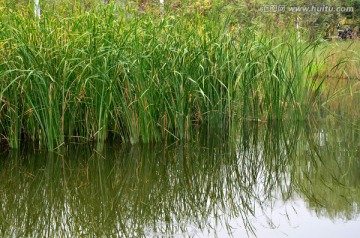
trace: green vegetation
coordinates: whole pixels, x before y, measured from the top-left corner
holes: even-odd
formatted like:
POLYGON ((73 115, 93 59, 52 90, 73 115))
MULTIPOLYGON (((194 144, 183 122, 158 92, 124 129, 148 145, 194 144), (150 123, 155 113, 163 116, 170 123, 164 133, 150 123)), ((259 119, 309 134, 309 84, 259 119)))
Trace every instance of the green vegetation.
POLYGON ((9 7, 0 8, 0 139, 12 148, 20 148, 22 141, 29 140, 51 150, 70 142, 83 142, 94 141, 101 144, 112 138, 134 144, 141 142, 158 142, 169 138, 183 140, 189 139, 198 125, 205 125, 209 128, 219 127, 229 131, 242 120, 272 121, 293 118, 300 120, 306 119, 314 109, 318 110, 318 103, 324 103, 325 99, 320 100, 322 83, 328 73, 319 74, 325 59, 318 59, 315 52, 318 44, 298 43, 295 33, 290 31, 272 36, 262 34, 251 27, 247 29, 238 29, 232 19, 215 13, 207 14, 202 6, 188 11, 173 11, 163 16, 159 11, 133 11, 128 7, 120 8, 114 4, 95 6, 86 12, 81 4, 73 4, 71 10, 53 4, 44 5, 41 19, 34 18, 31 8, 9 7))

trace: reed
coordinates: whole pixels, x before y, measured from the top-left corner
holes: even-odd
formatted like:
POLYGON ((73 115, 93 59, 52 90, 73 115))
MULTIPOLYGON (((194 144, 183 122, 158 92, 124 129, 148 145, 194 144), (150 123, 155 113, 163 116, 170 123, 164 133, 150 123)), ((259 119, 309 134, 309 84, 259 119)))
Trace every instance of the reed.
POLYGON ((40 19, 33 18, 25 9, 23 14, 4 8, 0 17, 0 134, 12 148, 18 148, 23 140, 30 140, 51 151, 66 143, 95 141, 101 144, 112 138, 133 144, 155 142, 171 138, 183 140, 189 139, 197 125, 203 124, 209 127, 221 127, 229 131, 242 120, 286 120, 296 115, 296 119, 305 119, 314 106, 322 80, 317 73, 316 63, 312 55, 317 45, 298 44, 294 34, 272 38, 257 34, 252 28, 235 33, 226 17, 214 23, 216 17, 196 12, 180 15, 168 14, 160 15, 156 12, 133 12, 126 8, 120 9, 114 5, 98 6, 86 11, 74 4, 74 14, 68 16, 61 11, 44 10, 40 19))

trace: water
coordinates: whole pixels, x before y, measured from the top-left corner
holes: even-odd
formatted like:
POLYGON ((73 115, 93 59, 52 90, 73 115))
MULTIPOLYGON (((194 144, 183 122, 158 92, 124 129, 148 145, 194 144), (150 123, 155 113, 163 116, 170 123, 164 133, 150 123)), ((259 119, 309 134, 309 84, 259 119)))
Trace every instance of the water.
POLYGON ((99 152, 89 146, 71 146, 55 153, 47 153, 28 148, 21 151, 9 151, 0 153, 0 197, 1 201, 0 222, 0 237, 197 237, 358 237, 360 232, 359 206, 360 202, 360 136, 358 123, 342 123, 329 117, 322 121, 281 123, 273 122, 268 124, 246 123, 230 137, 221 130, 211 133, 199 133, 197 138, 187 143, 129 146, 114 144, 108 145, 99 152))

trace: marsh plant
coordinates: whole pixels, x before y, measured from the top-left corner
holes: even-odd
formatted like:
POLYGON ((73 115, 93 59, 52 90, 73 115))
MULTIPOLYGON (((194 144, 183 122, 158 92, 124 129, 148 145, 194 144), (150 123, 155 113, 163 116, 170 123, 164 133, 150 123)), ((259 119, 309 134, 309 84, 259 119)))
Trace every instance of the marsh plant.
POLYGON ((322 84, 322 79, 317 72, 319 63, 313 54, 317 44, 297 43, 296 35, 288 32, 275 38, 270 38, 257 33, 254 29, 238 29, 224 16, 221 21, 214 21, 214 16, 194 12, 181 15, 152 12, 132 12, 127 8, 118 8, 111 4, 95 7, 88 11, 79 11, 75 14, 64 14, 60 11, 43 10, 40 19, 34 17, 32 10, 15 11, 10 8, 0 8, 0 133, 3 143, 13 148, 20 148, 22 141, 35 141, 39 146, 53 150, 66 143, 95 141, 101 144, 110 138, 134 144, 141 142, 156 142, 169 139, 184 140, 190 138, 198 125, 204 125, 209 128, 220 127, 228 132, 242 120, 256 120, 267 121, 294 118, 302 120, 308 118, 308 112, 314 109, 322 84))

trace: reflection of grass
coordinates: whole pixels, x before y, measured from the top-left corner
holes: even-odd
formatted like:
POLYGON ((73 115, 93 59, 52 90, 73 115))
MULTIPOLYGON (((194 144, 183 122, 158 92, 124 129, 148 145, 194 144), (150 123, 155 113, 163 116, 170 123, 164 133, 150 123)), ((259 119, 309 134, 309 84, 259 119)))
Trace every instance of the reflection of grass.
POLYGON ((336 121, 324 120, 315 124, 301 123, 292 124, 279 122, 270 124, 262 129, 256 124, 244 126, 241 131, 238 156, 241 161, 241 169, 244 173, 247 180, 254 180, 261 185, 266 195, 270 197, 279 192, 284 200, 290 200, 299 196, 305 200, 310 208, 319 215, 335 219, 352 219, 359 213, 360 195, 360 179, 359 175, 360 167, 360 124, 358 120, 356 125, 336 121), (258 171, 265 171, 263 174, 258 171))
MULTIPOLYGON (((208 224, 209 220, 214 219, 225 227, 226 221, 222 217, 235 215, 243 218, 245 227, 251 232, 252 225, 248 220, 257 198, 241 180, 234 181, 231 164, 236 168, 236 161, 227 153, 223 153, 225 147, 218 146, 211 148, 187 145, 165 149, 160 146, 135 146, 118 151, 111 149, 99 154, 84 150, 71 150, 70 154, 76 157, 62 158, 53 154, 42 156, 38 154, 27 153, 28 161, 23 159, 2 161, 0 173, 0 178, 5 178, 10 170, 15 172, 0 185, 1 193, 0 197, 4 203, 4 213, 0 213, 0 234, 5 237, 12 233, 18 236, 45 236, 50 237, 67 235, 71 237, 87 234, 93 234, 97 236, 144 237, 161 235, 168 236, 186 234, 193 229, 199 230, 212 229, 208 224), (240 204, 237 198, 241 198, 240 204)), ((16 157, 15 152, 11 156, 16 157)))
MULTIPOLYGON (((309 207, 315 211, 320 216, 324 216, 333 219, 342 219, 349 220, 357 217, 359 210, 360 196, 360 146, 359 139, 360 125, 358 120, 356 126, 346 123, 342 123, 331 121, 322 121, 323 126, 316 132, 309 131, 308 136, 318 146, 315 146, 316 150, 312 154, 316 153, 315 159, 311 159, 297 160, 293 166, 300 169, 294 171, 292 176, 296 189, 307 202, 309 207)), ((309 152, 304 151, 304 158, 309 156, 309 152)))
POLYGON ((90 234, 98 236, 142 237, 147 236, 173 236, 185 234, 194 229, 199 232, 213 232, 218 228, 227 228, 229 233, 234 230, 227 225, 232 218, 242 219, 240 226, 256 234, 254 220, 255 208, 264 207, 274 202, 274 197, 290 202, 294 198, 301 197, 319 214, 332 218, 350 219, 357 214, 357 208, 360 203, 359 172, 359 154, 360 148, 359 131, 346 124, 330 124, 326 122, 315 125, 304 123, 284 123, 275 121, 268 124, 252 123, 247 122, 241 129, 236 140, 230 142, 225 140, 222 133, 207 134, 194 143, 175 145, 142 145, 123 147, 105 147, 102 152, 96 152, 84 147, 69 148, 69 150, 59 150, 60 154, 8 151, 10 158, 0 158, 0 199, 2 203, 2 212, 0 212, 0 233, 1 237, 16 236, 36 237, 41 236, 51 237, 67 235, 73 237, 90 234))

